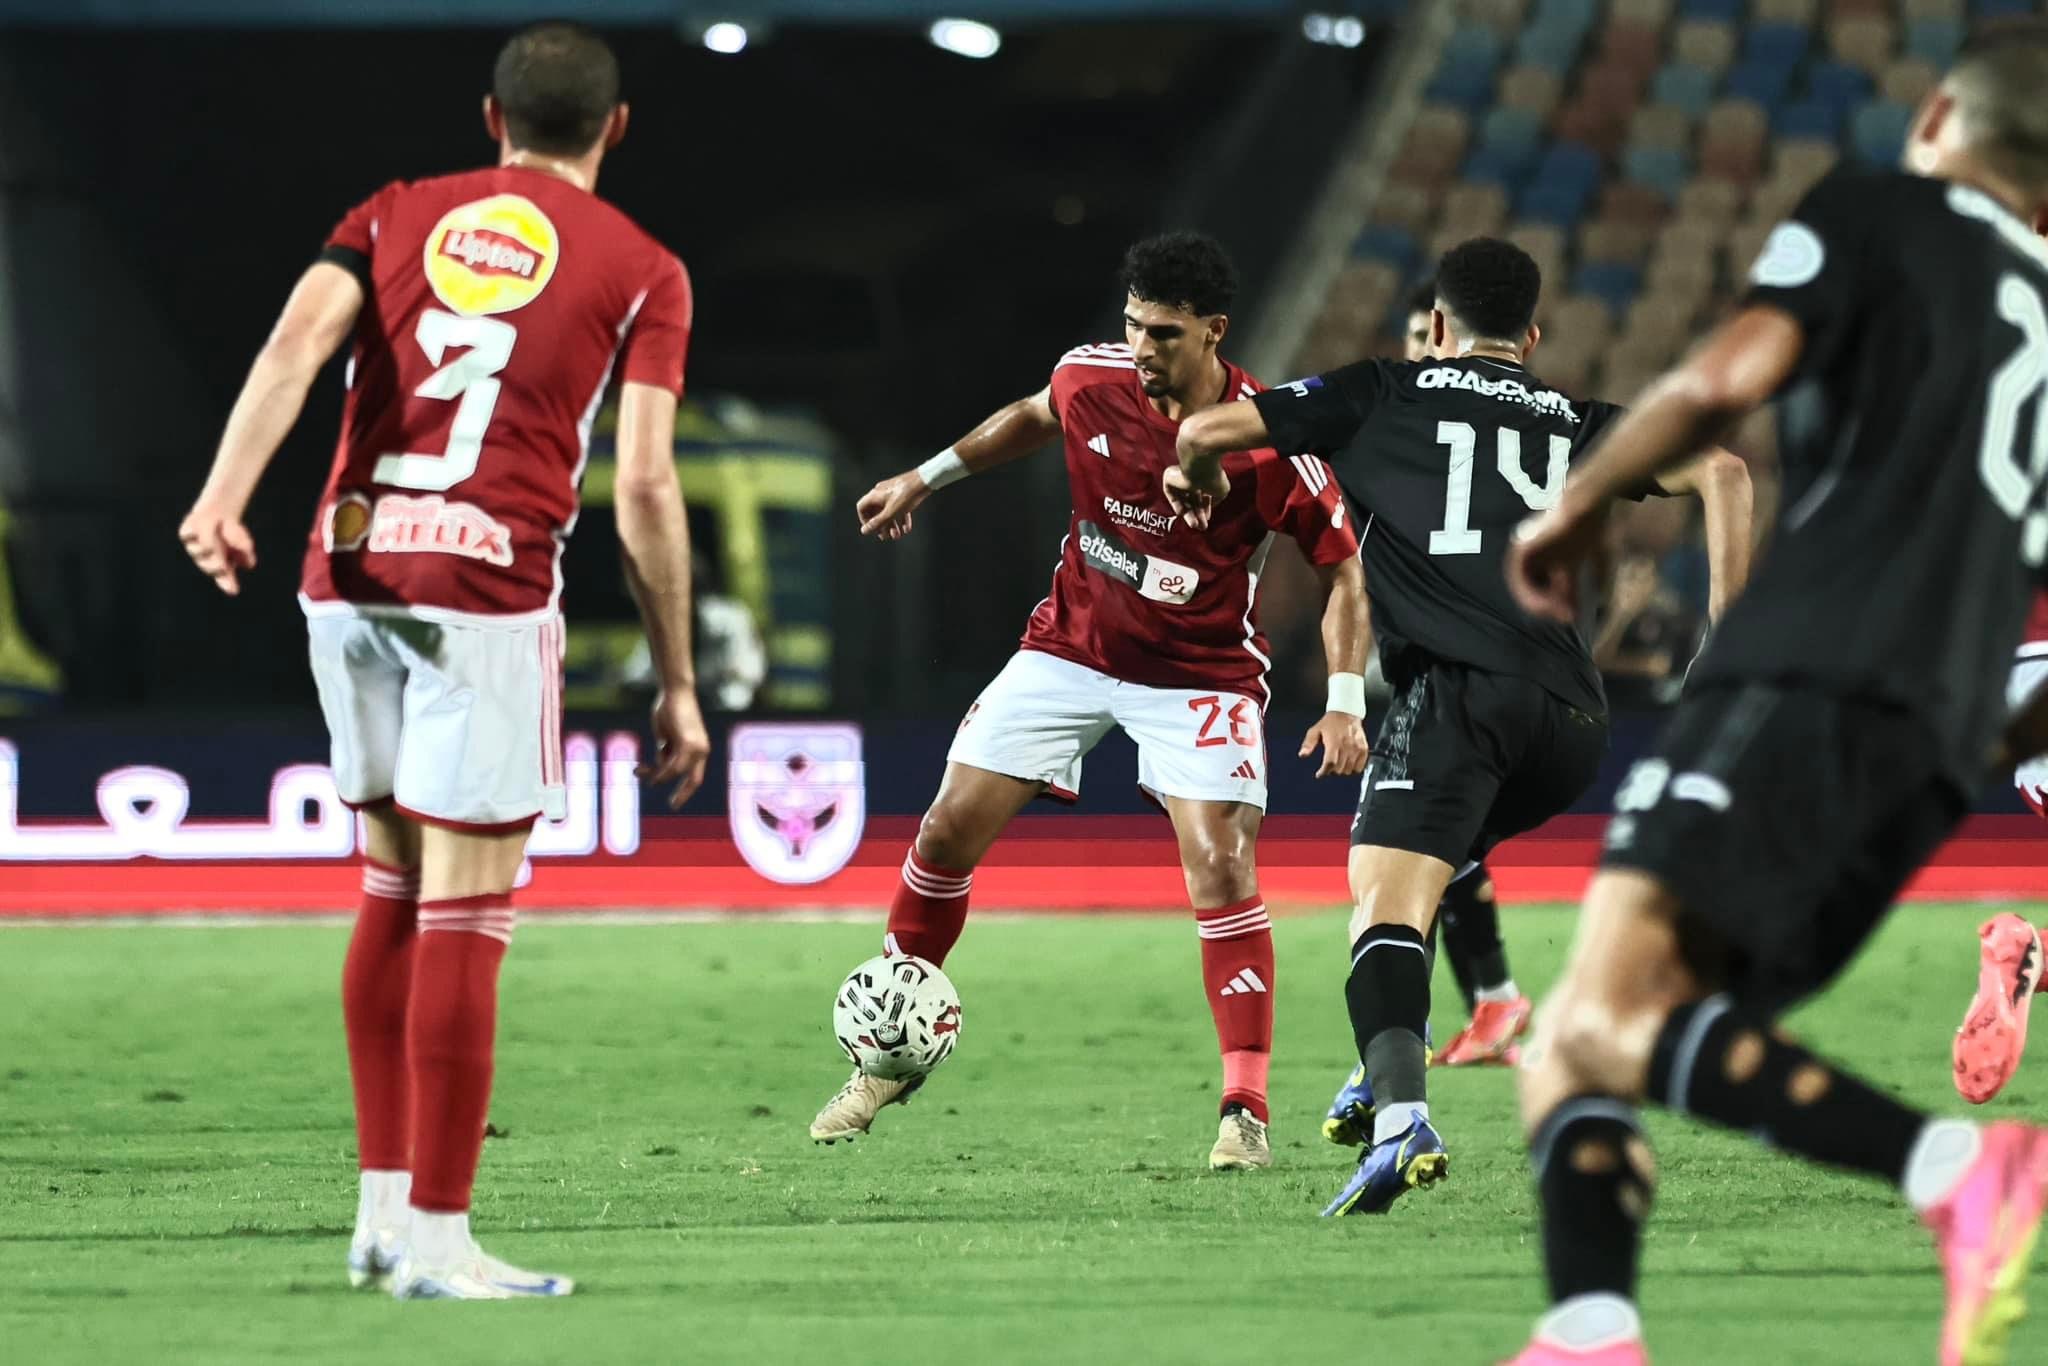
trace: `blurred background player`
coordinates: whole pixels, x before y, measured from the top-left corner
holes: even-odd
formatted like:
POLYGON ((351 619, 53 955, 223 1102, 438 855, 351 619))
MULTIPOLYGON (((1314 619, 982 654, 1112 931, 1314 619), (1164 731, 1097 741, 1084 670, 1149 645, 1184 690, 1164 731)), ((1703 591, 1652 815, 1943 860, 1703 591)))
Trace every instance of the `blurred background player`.
MULTIPOLYGON (((1980 975, 1978 989, 1957 1032, 1952 1049, 1953 1076, 1959 1095, 1979 1105, 1995 1097, 2017 1070, 2024 1051, 2032 999, 2041 982, 2043 948, 2038 928, 2025 916, 2004 911, 1980 925, 1980 975)), ((2007 701, 2016 711, 2048 682, 2048 592, 2037 597, 2009 679, 2007 701)), ((2048 757, 2040 757, 2018 765, 2013 780, 2024 801, 2039 815, 2048 816, 2048 757)))
POLYGON ((1895 1187, 1933 1233, 1947 1277, 1939 1355, 1944 1366, 2003 1363, 2048 1194, 2048 1130, 1935 1118, 1825 1061, 1781 1029, 1783 1011, 1829 988, 1883 922, 1902 886, 1962 822, 1991 756, 2032 757, 2048 749, 2048 692, 2014 713, 2005 698, 2008 665, 2042 581, 2048 518, 2041 505, 2048 375, 2048 250, 2034 233, 2048 218, 2048 29, 2033 22, 1975 41, 1917 110, 1900 172, 1837 173, 1822 181, 1768 237, 1737 310, 1646 395, 1569 481, 1556 507, 1518 534, 1508 568, 1520 602, 1559 621, 1571 618, 1574 581, 1614 493, 1686 456, 1777 395, 1785 489, 1770 555, 1756 581, 1719 627, 1657 749, 1625 778, 1563 976, 1545 1006, 1520 1079, 1552 1305, 1516 1366, 1634 1366, 1647 1360, 1634 1298, 1642 1232, 1657 1180, 1635 1107, 1646 1100, 1895 1187))
MULTIPOLYGON (((1374 520, 1363 545, 1375 632, 1394 699, 1380 728, 1353 828, 1348 874, 1354 901, 1346 1000, 1365 1077, 1338 1099, 1371 1116, 1371 1143, 1325 1215, 1384 1212, 1406 1190, 1441 1180, 1449 1159, 1427 1107, 1428 932, 1452 878, 1498 843, 1564 812, 1594 780, 1607 744, 1607 703, 1586 642, 1574 625, 1533 621, 1512 602, 1499 571, 1514 527, 1559 496, 1567 469, 1618 411, 1612 404, 1574 401, 1544 384, 1524 364, 1540 337, 1534 321, 1543 281, 1536 261, 1503 239, 1473 238, 1445 253, 1437 272, 1428 361, 1365 361, 1191 418, 1178 435, 1180 461, 1197 490, 1215 497, 1230 487, 1217 458, 1225 450, 1266 443, 1328 455, 1349 497, 1374 520)), ((1750 489, 1739 459, 1717 451, 1660 481, 1645 481, 1633 494, 1697 492, 1706 505, 1717 578, 1746 573, 1750 489)))
POLYGON ((367 844, 361 904, 343 975, 343 996, 362 1175, 349 1278, 409 1298, 496 1299, 569 1294, 568 1278, 523 1271, 481 1252, 467 1221, 491 1087, 498 970, 514 929, 511 891, 536 817, 562 818, 560 554, 575 518, 591 420, 615 370, 621 380, 616 508, 625 569, 642 613, 660 683, 653 719, 657 781, 675 782, 678 803, 701 782, 708 745, 692 687, 687 528, 671 451, 691 318, 691 291, 680 261, 593 193, 601 160, 627 128, 614 54, 588 31, 555 23, 522 31, 500 51, 483 118, 501 153, 496 168, 386 186, 346 215, 292 293, 231 414, 210 475, 179 533, 194 562, 232 596, 257 557, 242 517, 323 364, 353 335, 341 436, 304 559, 301 595, 339 795, 361 813, 367 844))
MULTIPOLYGON (((915 511, 936 488, 1023 457, 1062 437, 1074 507, 1049 596, 1033 612, 1019 651, 969 710, 955 738, 940 789, 909 852, 889 916, 886 948, 943 964, 963 928, 974 869, 1011 819, 1037 796, 1076 800, 1084 757, 1115 726, 1138 744, 1140 786, 1173 820, 1200 941, 1204 982, 1223 1057, 1222 1114, 1209 1165, 1222 1170, 1269 1166, 1267 1087, 1275 978, 1269 920, 1258 890, 1255 845, 1267 798, 1265 643, 1254 622, 1257 584, 1274 533, 1293 536, 1317 571, 1326 596, 1322 630, 1329 673, 1328 709, 1300 744, 1300 756, 1324 747, 1318 775, 1360 773, 1365 761, 1363 674, 1369 635, 1356 539, 1337 485, 1321 461, 1248 448, 1229 457, 1238 490, 1204 531, 1184 524, 1162 492, 1180 423, 1190 415, 1255 395, 1260 383, 1219 355, 1236 289, 1236 270, 1219 244, 1198 234, 1174 233, 1136 243, 1123 260, 1126 341, 1078 347, 1061 358, 1046 389, 1009 405, 924 465, 880 483, 858 502, 863 533, 894 541, 911 531, 915 511)), ((812 1122, 811 1136, 824 1143, 866 1132, 880 1107, 907 1099, 917 1084, 855 1073, 812 1122)))

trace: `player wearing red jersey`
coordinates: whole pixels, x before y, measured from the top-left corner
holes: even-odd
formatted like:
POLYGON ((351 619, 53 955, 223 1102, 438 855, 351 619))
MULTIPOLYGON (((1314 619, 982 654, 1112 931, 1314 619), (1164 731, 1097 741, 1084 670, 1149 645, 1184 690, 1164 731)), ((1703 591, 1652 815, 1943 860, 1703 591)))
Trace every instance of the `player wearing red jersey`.
MULTIPOLYGON (((1077 798, 1084 757, 1112 727, 1121 727, 1139 746, 1139 784, 1172 818, 1197 923, 1205 983, 1223 1057, 1222 1114, 1210 1166, 1241 1170, 1270 1165, 1266 1100, 1274 979, 1270 924, 1258 893, 1254 848, 1266 801, 1266 645, 1255 624, 1255 588, 1275 532, 1300 544, 1325 586, 1323 638, 1331 676, 1329 709, 1301 743, 1302 757, 1324 748, 1318 775, 1361 773, 1366 756, 1362 673, 1369 630, 1356 539, 1341 495, 1320 460, 1258 451, 1229 456, 1236 491, 1204 533, 1182 523, 1163 495, 1162 473, 1175 465, 1174 437, 1185 416, 1258 393, 1263 386, 1219 355, 1237 279, 1224 250, 1209 238, 1180 232, 1138 243, 1124 259, 1126 341, 1070 350, 1041 392, 1007 406, 925 465, 877 484, 858 504, 864 533, 892 541, 910 532, 915 511, 935 488, 1025 456, 1061 436, 1075 507, 1049 595, 1032 614, 1019 651, 969 710, 951 750, 941 787, 909 852, 888 919, 887 948, 942 963, 963 929, 974 868, 1010 820, 1035 797, 1077 798)), ((906 1099, 915 1085, 856 1073, 811 1124, 812 1137, 827 1142, 865 1132, 881 1106, 906 1099)))
POLYGON ((500 52, 483 115, 501 153, 496 168, 388 186, 348 213, 292 293, 232 412, 209 478, 179 533, 194 562, 231 596, 257 559, 242 513, 323 364, 353 334, 342 434, 304 558, 300 597, 309 620, 312 668, 332 740, 335 782, 366 828, 364 894, 342 979, 357 1124, 362 1193, 348 1267, 354 1285, 387 1284, 399 1298, 496 1299, 569 1294, 569 1279, 523 1271, 481 1252, 467 1225, 492 1076, 498 969, 514 928, 511 892, 535 818, 562 813, 560 550, 573 525, 592 418, 615 371, 621 380, 616 511, 624 558, 662 684, 652 717, 658 757, 648 774, 685 798, 701 782, 708 744, 692 688, 687 528, 673 463, 672 432, 690 326, 690 290, 680 262, 593 193, 600 162, 627 127, 615 57, 584 29, 551 23, 519 33, 500 52))
MULTIPOLYGON (((2042 979, 2043 945, 2039 929, 2023 915, 2006 911, 1980 925, 1980 975, 1978 988, 1952 1045, 1953 1076, 1958 1091, 1966 1100, 1980 1104, 1994 1098, 2016 1071, 2024 1051, 2032 998, 2042 979)), ((2009 682, 2008 701, 2015 711, 2048 682, 2048 592, 2036 598, 2009 682)), ((2015 771, 2015 784, 2026 803, 2039 815, 2048 816, 2048 756, 2021 764, 2015 771)))

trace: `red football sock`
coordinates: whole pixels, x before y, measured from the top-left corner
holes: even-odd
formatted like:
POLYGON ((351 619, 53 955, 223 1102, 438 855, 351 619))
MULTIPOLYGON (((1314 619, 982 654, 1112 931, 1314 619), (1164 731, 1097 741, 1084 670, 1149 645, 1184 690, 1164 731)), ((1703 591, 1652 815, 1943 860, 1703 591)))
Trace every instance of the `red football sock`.
POLYGON ((492 1076, 498 971, 515 923, 509 892, 421 903, 407 1035, 412 1077, 413 1146, 411 1202, 414 1209, 434 1213, 462 1213, 469 1209, 471 1191, 483 1144, 492 1076))
POLYGON ((886 950, 916 956, 941 965, 963 931, 973 871, 946 868, 923 859, 913 844, 902 870, 902 880, 893 899, 887 925, 886 950))
POLYGON ((1262 1122, 1268 1120, 1267 1083, 1273 1026, 1274 955, 1268 915, 1262 898, 1255 896, 1228 906, 1196 910, 1204 979, 1224 1065, 1222 1105, 1241 1104, 1262 1122))
POLYGON ((342 1001, 357 1126, 359 1165, 366 1170, 402 1171, 410 1167, 409 1092, 406 1056, 406 1018, 412 971, 419 870, 402 870, 367 859, 362 868, 363 895, 344 965, 342 1001))

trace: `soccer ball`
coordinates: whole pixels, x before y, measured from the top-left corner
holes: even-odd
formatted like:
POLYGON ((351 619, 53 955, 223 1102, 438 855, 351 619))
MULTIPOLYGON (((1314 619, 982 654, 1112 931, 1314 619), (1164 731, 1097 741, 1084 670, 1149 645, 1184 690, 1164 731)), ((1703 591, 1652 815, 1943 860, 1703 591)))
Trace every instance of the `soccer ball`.
POLYGON ((884 955, 865 961, 851 972, 838 993, 834 1007, 834 1031, 843 1050, 862 1072, 881 1079, 906 1080, 927 1075, 950 1055, 959 1037, 962 1013, 955 987, 937 965, 911 955, 884 955))

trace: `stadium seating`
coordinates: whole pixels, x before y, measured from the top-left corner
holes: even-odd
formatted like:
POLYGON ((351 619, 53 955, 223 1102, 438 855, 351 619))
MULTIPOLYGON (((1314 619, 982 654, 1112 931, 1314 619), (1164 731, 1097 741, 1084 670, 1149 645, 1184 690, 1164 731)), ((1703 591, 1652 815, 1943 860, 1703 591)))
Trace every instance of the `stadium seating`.
POLYGON ((2037 10, 2034 0, 1466 0, 1391 175, 1298 362, 1309 370, 1350 359, 1399 333, 1408 285, 1449 245, 1478 233, 1502 233, 1529 249, 1546 271, 1542 372, 1561 384, 1619 400, 1672 359, 1728 303, 1769 228, 1838 160, 1895 164, 1916 106, 1960 47, 1969 24, 2037 10))

